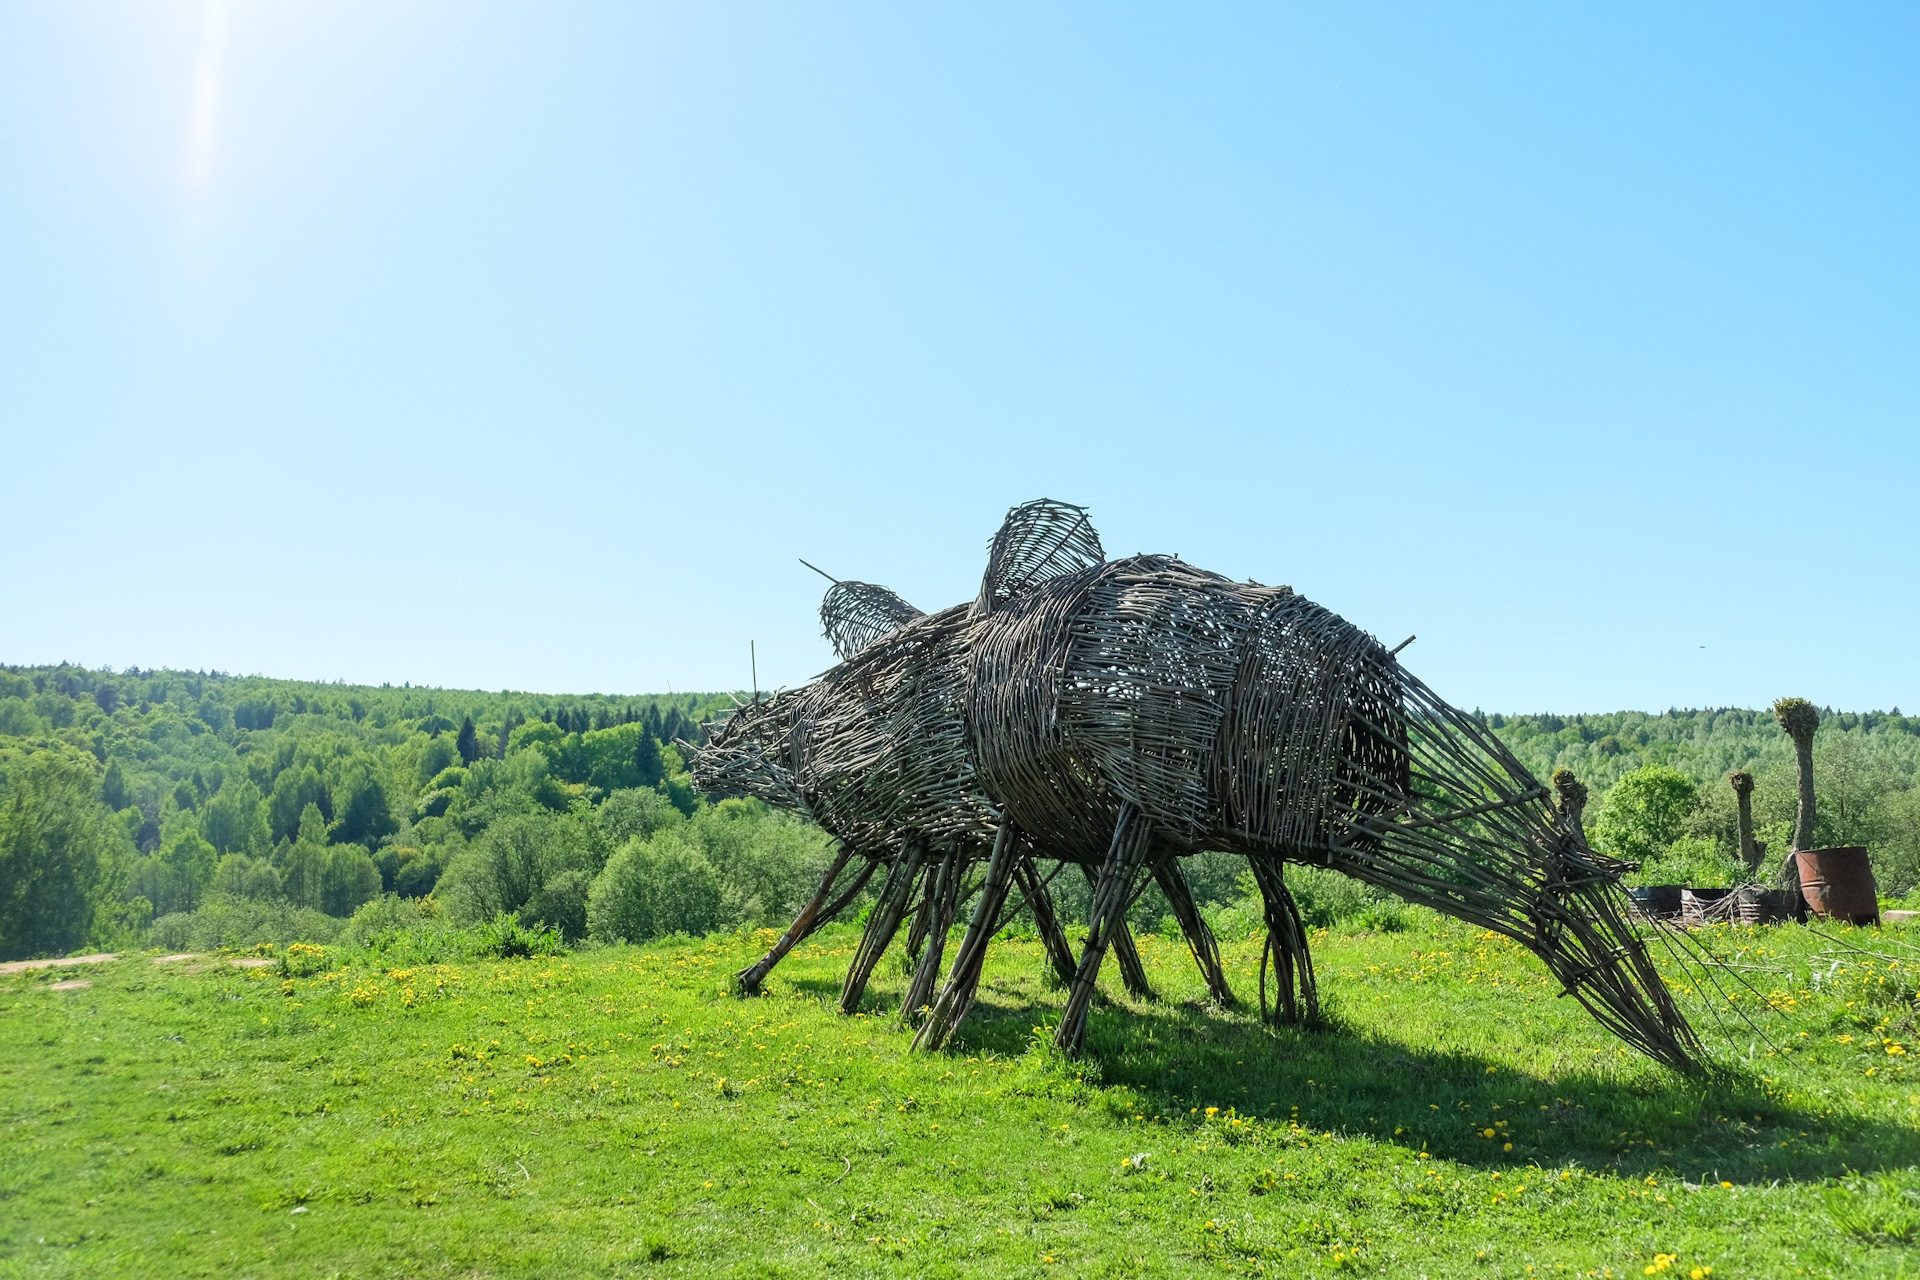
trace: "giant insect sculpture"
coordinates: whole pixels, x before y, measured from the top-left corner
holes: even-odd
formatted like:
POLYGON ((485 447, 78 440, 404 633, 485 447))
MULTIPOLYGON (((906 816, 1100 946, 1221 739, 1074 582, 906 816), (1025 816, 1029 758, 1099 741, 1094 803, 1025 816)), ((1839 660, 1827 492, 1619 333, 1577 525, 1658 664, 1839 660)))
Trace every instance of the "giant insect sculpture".
POLYGON ((1672 1068, 1692 1070, 1700 1046, 1630 924, 1620 862, 1588 847, 1578 819, 1582 789, 1568 779, 1560 803, 1474 718, 1443 702, 1370 635, 1286 587, 1234 582, 1163 555, 1108 560, 1083 508, 1044 499, 1015 507, 993 539, 976 599, 927 616, 880 586, 838 581, 826 592, 821 621, 842 662, 808 684, 741 707, 691 754, 697 786, 749 795, 807 814, 841 842, 838 857, 799 919, 739 981, 753 991, 792 946, 846 907, 882 867, 888 872, 849 968, 841 1006, 852 1012, 879 957, 911 913, 909 951, 918 956, 902 1015, 921 1018, 916 1047, 940 1047, 965 1017, 1014 888, 1028 904, 1067 992, 1055 1043, 1078 1053, 1105 953, 1115 951, 1129 988, 1147 993, 1124 918, 1148 882, 1162 887, 1215 999, 1233 1002, 1215 942, 1192 902, 1178 860, 1206 849, 1244 854, 1262 895, 1267 931, 1260 978, 1263 1017, 1270 963, 1276 980, 1275 1019, 1312 1017, 1317 1001, 1306 931, 1284 883, 1286 862, 1328 867, 1509 937, 1536 953, 1570 994, 1614 1034, 1672 1068), (1051 877, 1072 866, 1092 885, 1087 936, 1076 959, 1050 899, 1051 877), (943 984, 939 975, 949 932, 969 897, 973 913, 943 984))

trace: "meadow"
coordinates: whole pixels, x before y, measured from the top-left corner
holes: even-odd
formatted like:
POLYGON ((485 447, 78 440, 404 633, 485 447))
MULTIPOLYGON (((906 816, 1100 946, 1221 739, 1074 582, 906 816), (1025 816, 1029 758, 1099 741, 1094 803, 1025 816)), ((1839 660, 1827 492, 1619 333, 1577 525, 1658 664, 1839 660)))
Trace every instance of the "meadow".
MULTIPOLYGON (((756 1000, 731 994, 729 976, 766 946, 765 930, 505 960, 310 947, 165 960, 150 955, 0 976, 0 1276, 1165 1275, 1624 1276, 1898 1276, 1920 1271, 1920 1074, 1913 1071, 1915 950, 1899 930, 1717 929, 1703 935, 1752 985, 1741 1001, 1761 1031, 1711 1031, 1722 1063, 1708 1078, 1683 1079, 1622 1051, 1512 943, 1416 910, 1398 932, 1338 929, 1316 935, 1326 1024, 1273 1032, 1250 1010, 1212 1008, 1178 938, 1141 937, 1157 999, 1138 1003, 1108 983, 1083 1060, 1062 1061, 1045 1044, 1060 1005, 1037 941, 1007 935, 994 943, 980 1000, 952 1052, 916 1056, 894 1015, 905 967, 890 955, 857 1017, 835 1011, 854 926, 827 929, 787 960, 756 1000)), ((1256 940, 1223 941, 1237 992, 1257 1001, 1256 940)))

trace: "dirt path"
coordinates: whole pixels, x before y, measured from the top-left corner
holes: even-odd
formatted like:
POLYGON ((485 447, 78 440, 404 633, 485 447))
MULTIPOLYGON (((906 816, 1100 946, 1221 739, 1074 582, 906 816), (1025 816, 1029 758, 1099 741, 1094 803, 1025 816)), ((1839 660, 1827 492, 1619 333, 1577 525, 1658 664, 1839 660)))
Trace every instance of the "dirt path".
POLYGON ((11 974, 45 968, 106 962, 119 958, 115 953, 99 953, 90 955, 75 957, 18 961, 0 963, 0 975, 11 974))
MULTIPOLYGON (((108 962, 121 958, 115 953, 99 953, 84 956, 18 961, 0 963, 0 976, 47 968, 108 962)), ((266 957, 242 957, 230 959, 227 963, 236 968, 258 968, 272 966, 276 961, 266 957)), ((154 958, 153 963, 163 964, 204 958, 202 953, 178 953, 154 958)), ((54 989, 72 989, 68 983, 55 984, 54 989)))

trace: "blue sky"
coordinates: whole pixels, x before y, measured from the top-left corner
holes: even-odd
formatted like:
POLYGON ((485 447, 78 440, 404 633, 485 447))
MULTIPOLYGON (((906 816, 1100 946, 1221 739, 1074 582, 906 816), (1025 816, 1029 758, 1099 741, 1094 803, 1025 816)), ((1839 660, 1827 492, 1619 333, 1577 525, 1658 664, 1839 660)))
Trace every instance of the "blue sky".
POLYGON ((1920 709, 1916 410, 1920 410, 1920 13, 1911 6, 897 6, 198 2, 0 7, 0 422, 7 514, 0 524, 0 661, 203 667, 306 678, 615 693, 746 685, 750 639, 766 686, 799 683, 832 661, 813 618, 821 585, 796 556, 939 608, 974 594, 989 536, 1010 504, 1042 494, 1089 505, 1111 554, 1164 550, 1237 577, 1287 583, 1393 643, 1418 632, 1407 664, 1456 703, 1511 711, 1759 704, 1787 692, 1839 707, 1920 709))

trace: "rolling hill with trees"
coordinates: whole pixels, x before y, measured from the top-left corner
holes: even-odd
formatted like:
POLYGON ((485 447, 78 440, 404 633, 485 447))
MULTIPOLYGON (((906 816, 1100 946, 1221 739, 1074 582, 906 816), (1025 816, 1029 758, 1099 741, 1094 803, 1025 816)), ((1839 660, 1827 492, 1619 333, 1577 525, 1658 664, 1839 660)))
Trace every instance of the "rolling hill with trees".
MULTIPOLYGON (((333 938, 353 919, 361 933, 415 923, 423 912, 450 926, 479 926, 508 916, 566 939, 644 937, 786 923, 829 856, 824 832, 757 802, 696 794, 675 741, 693 741, 733 705, 729 694, 569 695, 313 683, 184 671, 108 671, 65 665, 0 668, 0 959, 61 954, 92 946, 156 945, 180 949, 333 938)), ((1644 863, 1639 879, 1726 884, 1740 875, 1730 771, 1751 772, 1756 834, 1769 843, 1768 873, 1788 846, 1796 794, 1792 745, 1767 712, 1725 709, 1593 715, 1486 715, 1485 720, 1539 778, 1568 767, 1593 789, 1588 828, 1599 846, 1644 863)), ((1820 844, 1867 844, 1885 894, 1911 893, 1920 874, 1920 719, 1893 713, 1824 712, 1813 744, 1820 844)), ((1245 891, 1234 859, 1201 854, 1189 868, 1197 895, 1210 909, 1229 909, 1245 891)), ((1297 889, 1311 917, 1366 911, 1368 893, 1302 868, 1297 889)), ((1142 896, 1135 923, 1151 931, 1167 908, 1155 891, 1142 896)))

